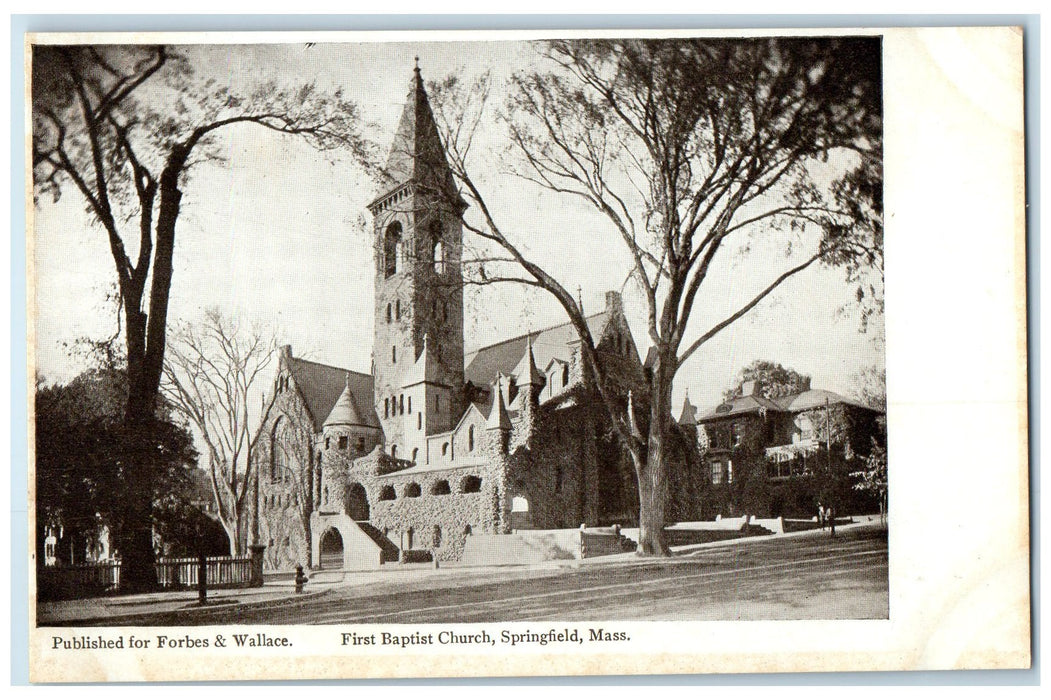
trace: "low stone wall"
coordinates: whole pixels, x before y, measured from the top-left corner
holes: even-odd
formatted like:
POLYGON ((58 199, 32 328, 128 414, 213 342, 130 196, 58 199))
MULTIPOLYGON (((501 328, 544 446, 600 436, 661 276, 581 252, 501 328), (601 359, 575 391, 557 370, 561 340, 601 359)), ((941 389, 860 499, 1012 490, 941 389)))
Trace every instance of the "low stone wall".
POLYGON ((463 552, 462 563, 466 566, 486 566, 534 564, 555 560, 570 560, 579 558, 580 544, 580 530, 523 531, 515 534, 485 534, 473 535, 467 538, 463 552))

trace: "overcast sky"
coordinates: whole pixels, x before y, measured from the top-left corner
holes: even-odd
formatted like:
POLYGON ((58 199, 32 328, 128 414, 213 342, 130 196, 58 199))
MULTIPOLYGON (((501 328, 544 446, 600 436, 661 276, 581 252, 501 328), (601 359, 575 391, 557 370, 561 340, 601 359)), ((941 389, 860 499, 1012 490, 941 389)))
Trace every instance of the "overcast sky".
MULTIPOLYGON (((225 164, 205 163, 195 167, 186 188, 177 234, 170 320, 193 320, 211 305, 271 328, 300 356, 361 371, 369 371, 373 317, 373 276, 371 219, 364 206, 378 194, 375 186, 347 159, 317 153, 303 143, 253 126, 230 128, 220 137, 225 164)), ((198 74, 243 87, 266 78, 289 84, 314 80, 324 90, 339 88, 360 106, 370 134, 385 155, 408 91, 415 55, 427 80, 455 73, 466 79, 491 70, 497 99, 506 77, 539 61, 532 45, 512 42, 477 43, 388 43, 193 47, 186 50, 198 74)), ((839 312, 853 295, 841 272, 813 268, 791 280, 756 309, 701 348, 679 373, 674 399, 677 412, 687 387, 695 404, 711 408, 740 368, 757 359, 769 359, 813 376, 814 386, 854 394, 854 374, 884 360, 877 327, 862 335, 856 311, 839 312)), ((80 336, 103 337, 114 333, 116 319, 103 300, 116 281, 103 230, 89 226, 82 202, 72 190, 57 203, 42 200, 35 212, 37 368, 50 380, 67 380, 84 367, 68 355, 65 344, 80 336)), ((492 208, 530 253, 571 289, 579 286, 587 313, 603 308, 605 290, 622 288, 629 262, 603 220, 577 202, 568 202, 503 172, 502 127, 493 119, 484 125, 487 162, 478 163, 492 208)), ((566 320, 558 306, 538 292, 510 286, 469 290, 466 314, 467 349, 566 320)), ((698 299, 689 340, 732 311, 787 265, 783 251, 759 247, 723 266, 698 299)), ((625 306, 641 354, 647 350, 643 304, 630 285, 625 288, 625 306)))

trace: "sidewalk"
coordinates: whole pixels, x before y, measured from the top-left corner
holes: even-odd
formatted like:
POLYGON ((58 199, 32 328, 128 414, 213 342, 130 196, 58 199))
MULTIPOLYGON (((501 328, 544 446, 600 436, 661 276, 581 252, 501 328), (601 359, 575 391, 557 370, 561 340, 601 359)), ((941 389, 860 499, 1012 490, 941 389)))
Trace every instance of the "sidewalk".
MULTIPOLYGON (((43 602, 38 605, 37 625, 61 625, 123 617, 129 615, 159 613, 200 608, 197 590, 180 590, 128 595, 118 595, 81 599, 43 602)), ((261 588, 210 589, 207 593, 206 607, 210 609, 246 604, 254 604, 281 601, 294 598, 303 599, 315 596, 329 589, 337 582, 331 575, 339 572, 319 572, 310 580, 303 594, 295 594, 292 580, 281 580, 266 582, 261 588)))
MULTIPOLYGON (((478 583, 511 570, 533 569, 537 571, 581 568, 665 564, 672 565, 709 550, 775 539, 829 536, 827 531, 814 530, 749 537, 672 547, 673 557, 669 559, 642 558, 628 552, 579 560, 553 560, 537 564, 482 567, 467 567, 451 564, 436 569, 429 565, 402 565, 371 571, 313 571, 303 593, 296 595, 290 573, 271 574, 262 588, 217 589, 208 591, 206 607, 210 609, 295 600, 308 600, 335 588, 361 587, 364 592, 379 581, 392 586, 426 578, 460 577, 478 583)), ((38 607, 38 625, 73 625, 90 621, 94 623, 133 615, 162 613, 199 609, 197 591, 181 590, 41 603, 38 607)), ((854 523, 837 526, 837 531, 883 526, 876 520, 858 518, 854 523)))

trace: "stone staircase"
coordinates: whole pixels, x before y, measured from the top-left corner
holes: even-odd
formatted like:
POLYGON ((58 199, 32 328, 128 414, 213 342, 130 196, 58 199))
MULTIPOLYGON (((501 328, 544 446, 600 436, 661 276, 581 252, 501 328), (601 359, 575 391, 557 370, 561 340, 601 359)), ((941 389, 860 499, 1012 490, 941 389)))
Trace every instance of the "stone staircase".
POLYGON ((377 528, 367 521, 356 521, 357 526, 382 549, 382 563, 398 562, 400 554, 399 548, 377 528))

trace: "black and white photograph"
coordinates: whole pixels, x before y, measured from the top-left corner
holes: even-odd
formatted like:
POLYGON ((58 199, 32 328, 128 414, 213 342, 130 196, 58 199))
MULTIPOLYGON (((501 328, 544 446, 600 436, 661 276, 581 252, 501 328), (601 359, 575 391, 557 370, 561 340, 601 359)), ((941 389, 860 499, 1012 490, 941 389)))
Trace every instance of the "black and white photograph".
MULTIPOLYGON (((30 331, 30 600, 36 680, 198 679, 193 654, 215 663, 254 654, 258 678, 431 674, 398 667, 281 666, 276 656, 458 655, 465 675, 492 673, 494 654, 626 655, 667 623, 776 623, 791 638, 797 625, 872 623, 873 670, 891 665, 875 648, 895 623, 891 576, 897 538, 916 538, 899 505, 916 503, 908 451, 896 450, 888 389, 888 312, 885 306, 885 151, 886 37, 877 31, 785 34, 583 33, 531 37, 306 37, 34 35, 27 42, 27 124, 32 176, 27 199, 30 331)), ((866 669, 832 658, 801 670, 866 669)), ((211 667, 210 679, 245 678, 249 670, 211 667)))

